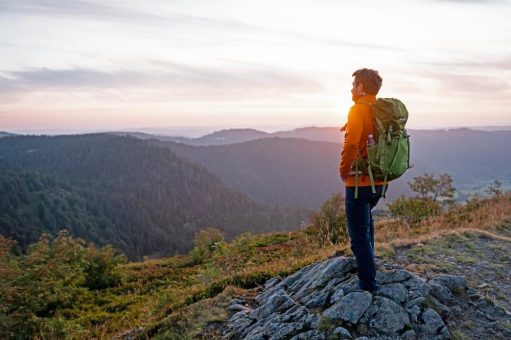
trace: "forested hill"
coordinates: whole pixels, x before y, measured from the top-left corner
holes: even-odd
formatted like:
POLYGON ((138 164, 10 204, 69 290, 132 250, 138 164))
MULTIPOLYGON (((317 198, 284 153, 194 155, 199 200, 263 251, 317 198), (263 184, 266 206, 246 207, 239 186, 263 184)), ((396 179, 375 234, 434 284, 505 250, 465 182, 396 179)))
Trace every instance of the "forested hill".
POLYGON ((153 141, 159 145, 164 145, 170 148, 178 154, 192 161, 205 166, 214 173, 222 178, 230 187, 246 193, 252 198, 260 202, 268 202, 272 204, 304 206, 316 209, 334 193, 343 191, 342 182, 339 177, 338 168, 341 146, 333 143, 311 141, 292 138, 265 138, 243 143, 225 145, 203 146, 194 146, 178 143, 153 141))
MULTIPOLYGON (((272 137, 237 144, 223 145, 197 146, 153 140, 156 145, 167 146, 178 154, 196 163, 201 164, 223 179, 229 187, 248 194, 254 200, 273 204, 303 206, 313 209, 318 209, 332 194, 345 191, 338 171, 341 149, 341 144, 293 138, 284 138, 272 137)), ((388 197, 393 198, 406 191, 406 181, 397 181, 392 184, 388 197)))
POLYGON ((74 235, 102 244, 109 243, 119 248, 132 258, 139 258, 144 255, 171 255, 190 250, 194 234, 198 229, 212 226, 224 230, 227 240, 244 231, 253 232, 290 229, 297 226, 306 215, 303 211, 273 208, 256 203, 243 194, 226 188, 221 180, 206 169, 178 156, 169 149, 151 145, 147 142, 129 137, 120 137, 104 134, 48 137, 18 136, 0 140, 0 233, 15 238, 22 246, 32 242, 43 232, 54 232, 65 227, 74 235))
MULTIPOLYGON (((267 137, 241 143, 218 145, 197 146, 158 140, 152 140, 155 144, 168 146, 178 154, 198 164, 202 164, 218 176, 233 189, 246 193, 255 200, 275 204, 305 206, 316 210, 332 193, 344 190, 338 172, 342 142, 331 142, 340 136, 339 130, 332 128, 308 128, 288 132, 288 137, 267 137), (297 134, 302 138, 289 138, 297 134), (324 137, 324 141, 312 140, 324 137)), ((460 200, 466 199, 472 187, 485 187, 495 180, 505 181, 507 187, 511 176, 511 157, 508 157, 511 140, 511 131, 496 131, 490 132, 464 129, 430 131, 422 130, 410 130, 411 162, 414 166, 401 178, 392 182, 387 193, 388 202, 403 194, 408 195, 412 194, 408 187, 407 182, 418 176, 428 173, 440 174, 445 173, 452 175, 460 200)), ((223 133, 226 138, 235 132, 223 133)))

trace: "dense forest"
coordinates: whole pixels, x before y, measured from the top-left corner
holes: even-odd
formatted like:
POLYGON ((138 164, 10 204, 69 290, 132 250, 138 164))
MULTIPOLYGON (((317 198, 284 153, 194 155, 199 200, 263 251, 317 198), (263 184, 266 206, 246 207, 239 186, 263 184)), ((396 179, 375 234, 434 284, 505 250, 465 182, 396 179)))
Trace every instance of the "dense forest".
MULTIPOLYGON (((216 137, 223 145, 189 145, 189 141, 181 143, 174 143, 167 140, 153 140, 154 143, 168 146, 179 155, 194 162, 205 166, 232 188, 248 194, 253 200, 274 204, 304 206, 316 210, 332 193, 344 191, 338 172, 343 137, 337 128, 304 128, 291 131, 268 134, 263 138, 252 140, 256 132, 241 130, 227 130, 191 140, 195 143, 214 143, 216 137), (240 143, 229 142, 243 138, 242 133, 246 133, 243 139, 251 141, 240 143)), ((406 183, 414 178, 428 172, 438 174, 446 172, 452 175, 455 187, 459 189, 457 199, 461 201, 468 198, 467 190, 474 186, 484 187, 497 179, 507 181, 511 178, 511 158, 503 156, 508 154, 508 147, 511 143, 511 131, 481 131, 466 129, 453 129, 451 130, 410 130, 411 152, 411 162, 414 166, 401 178, 391 183, 387 194, 388 202, 402 195, 408 196, 413 195, 406 183)))
POLYGON ((159 147, 138 139, 104 134, 48 137, 21 136, 0 139, 0 233, 16 239, 21 248, 38 239, 43 232, 55 233, 61 229, 68 229, 72 234, 100 244, 112 244, 132 258, 140 258, 145 255, 170 255, 190 251, 195 231, 211 226, 221 229, 229 240, 244 231, 257 232, 273 230, 288 230, 297 227, 308 214, 305 210, 268 206, 252 201, 245 194, 226 188, 221 180, 206 169, 178 156, 168 148, 159 147))
POLYGON ((169 147, 179 155, 205 166, 219 177, 232 188, 248 194, 252 198, 259 202, 267 202, 272 204, 302 206, 317 210, 320 205, 334 193, 345 191, 338 172, 339 157, 341 150, 341 145, 327 142, 316 142, 292 138, 265 138, 247 142, 228 145, 197 146, 168 142, 153 142, 169 147))

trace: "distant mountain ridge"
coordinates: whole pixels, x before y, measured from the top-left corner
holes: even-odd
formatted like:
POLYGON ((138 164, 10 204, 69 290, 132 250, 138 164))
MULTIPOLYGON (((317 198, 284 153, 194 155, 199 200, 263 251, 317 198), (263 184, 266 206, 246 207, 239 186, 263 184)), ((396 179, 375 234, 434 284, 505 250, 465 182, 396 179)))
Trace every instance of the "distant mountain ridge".
MULTIPOLYGON (((114 134, 126 136, 127 135, 143 139, 156 139, 164 141, 171 141, 185 144, 198 146, 221 145, 241 143, 263 138, 271 138, 275 137, 288 138, 297 138, 315 141, 321 141, 337 143, 342 143, 345 135, 340 131, 339 127, 318 127, 312 126, 274 132, 267 132, 254 129, 229 129, 219 130, 209 134, 197 138, 177 137, 162 135, 154 135, 138 132, 113 132, 114 134)), ((511 131, 511 126, 486 126, 488 127, 469 128, 465 127, 455 128, 424 130, 426 129, 410 129, 407 131, 411 134, 417 133, 422 134, 432 134, 461 131, 488 132, 507 132, 511 131)))
POLYGON ((153 141, 159 145, 168 147, 181 156, 209 169, 223 180, 229 187, 246 193, 258 202, 265 202, 269 204, 303 206, 316 209, 332 194, 343 191, 343 187, 338 174, 338 159, 341 149, 339 144, 324 142, 316 142, 302 139, 273 137, 254 140, 242 143, 207 146, 194 146, 177 143, 153 141))
MULTIPOLYGON (((195 138, 160 136, 154 135, 153 138, 164 141, 171 141, 184 144, 197 146, 222 145, 233 144, 247 142, 258 139, 279 137, 284 138, 298 138, 319 141, 340 141, 342 136, 338 128, 324 127, 308 127, 285 131, 280 131, 271 133, 253 129, 231 129, 221 130, 195 138)), ((136 137, 138 133, 127 133, 136 137)), ((149 134, 138 138, 149 138, 149 134)))
MULTIPOLYGON (((206 167, 220 177, 232 188, 244 192, 257 201, 284 205, 289 204, 305 206, 316 209, 334 192, 343 192, 344 188, 338 174, 338 168, 342 146, 341 142, 317 141, 304 139, 272 137, 234 144, 202 146, 195 146, 179 143, 152 141, 171 148, 181 156, 206 167)), ((495 179, 511 180, 511 158, 506 156, 511 142, 511 131, 499 131, 489 132, 466 129, 445 130, 413 130, 409 132, 411 136, 411 162, 414 166, 401 178, 391 183, 387 196, 389 201, 402 194, 408 195, 412 194, 406 182, 426 172, 435 174, 450 173, 453 177, 456 185, 467 185, 477 183, 488 183, 495 179)), ((299 132, 312 138, 318 130, 306 129, 299 132)), ((324 128, 333 135, 324 134, 326 140, 334 138, 336 131, 324 128)), ((467 198, 460 195, 459 199, 467 198)))
POLYGON ((0 131, 0 138, 6 137, 15 136, 16 134, 3 131, 0 131))

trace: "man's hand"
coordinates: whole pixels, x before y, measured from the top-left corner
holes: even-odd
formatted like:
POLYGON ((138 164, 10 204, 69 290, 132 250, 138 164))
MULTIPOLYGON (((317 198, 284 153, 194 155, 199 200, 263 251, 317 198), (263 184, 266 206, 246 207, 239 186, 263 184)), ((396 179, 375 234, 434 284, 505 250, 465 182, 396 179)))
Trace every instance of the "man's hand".
POLYGON ((349 174, 343 174, 343 173, 339 167, 339 173, 342 181, 345 182, 346 182, 348 175, 349 174))
POLYGON ((346 123, 340 128, 340 132, 344 132, 346 130, 347 126, 348 123, 346 123))

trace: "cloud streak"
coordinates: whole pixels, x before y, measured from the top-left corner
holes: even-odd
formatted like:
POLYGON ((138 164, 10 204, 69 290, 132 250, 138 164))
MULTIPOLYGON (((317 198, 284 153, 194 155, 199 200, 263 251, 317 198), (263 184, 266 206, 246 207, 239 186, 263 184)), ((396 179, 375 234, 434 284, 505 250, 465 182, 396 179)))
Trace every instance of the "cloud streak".
POLYGON ((132 71, 123 71, 109 72, 87 69, 70 69, 64 70, 42 69, 32 69, 7 73, 5 77, 0 77, 0 91, 4 94, 25 94, 33 92, 70 91, 112 89, 122 90, 127 89, 136 90, 167 89, 176 91, 185 95, 208 92, 215 93, 223 92, 249 96, 258 93, 276 94, 311 93, 319 92, 323 89, 322 84, 316 80, 290 72, 278 71, 266 68, 225 69, 221 70, 167 62, 153 63, 161 69, 161 71, 148 73, 132 71))
POLYGON ((135 23, 154 26, 158 25, 167 27, 189 27, 197 30, 201 28, 214 29, 238 34, 244 31, 248 33, 271 37, 279 36, 285 39, 290 39, 307 43, 317 43, 326 45, 366 49, 364 48, 397 51, 400 48, 378 44, 364 43, 339 39, 332 39, 309 34, 299 33, 283 29, 279 29, 227 19, 217 19, 205 16, 192 15, 171 11, 159 12, 147 7, 145 11, 135 10, 130 8, 109 6, 106 2, 98 2, 79 0, 72 1, 66 0, 25 0, 21 2, 17 0, 3 0, 0 4, 0 16, 9 14, 24 15, 31 15, 41 17, 58 17, 81 18, 96 21, 107 21, 135 23))
POLYGON ((436 74, 436 76, 444 90, 449 91, 455 91, 460 93, 464 93, 468 95, 489 95, 500 94, 508 92, 511 88, 510 84, 504 80, 492 77, 475 75, 457 74, 448 74, 436 74))
POLYGON ((0 16, 9 14, 22 15, 32 15, 36 16, 80 18, 92 20, 122 21, 157 24, 164 24, 167 26, 187 25, 195 27, 210 27, 228 29, 251 29, 255 28, 254 26, 231 20, 219 20, 201 16, 191 15, 171 11, 155 14, 148 10, 145 11, 135 10, 125 7, 116 7, 105 4, 106 2, 97 2, 78 0, 25 0, 21 1, 15 0, 3 0, 0 4, 0 16))

